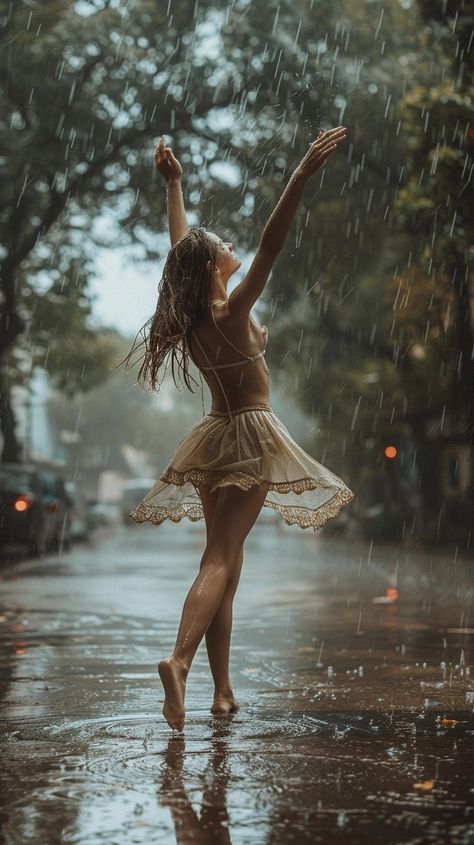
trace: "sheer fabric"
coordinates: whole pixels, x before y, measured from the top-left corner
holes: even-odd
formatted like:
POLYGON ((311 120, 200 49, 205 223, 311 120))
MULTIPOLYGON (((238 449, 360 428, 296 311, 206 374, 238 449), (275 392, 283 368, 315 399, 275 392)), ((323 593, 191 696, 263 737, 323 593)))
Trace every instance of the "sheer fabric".
POLYGON ((355 495, 340 478, 305 452, 293 439, 285 426, 268 405, 252 405, 228 412, 211 411, 200 420, 181 441, 159 479, 142 501, 129 515, 137 524, 148 521, 158 525, 167 519, 177 522, 185 517, 193 521, 205 518, 196 484, 209 483, 212 491, 233 484, 245 490, 255 485, 263 486, 267 492, 263 506, 275 510, 287 524, 317 530, 330 519, 337 516, 343 507, 353 500, 355 495))

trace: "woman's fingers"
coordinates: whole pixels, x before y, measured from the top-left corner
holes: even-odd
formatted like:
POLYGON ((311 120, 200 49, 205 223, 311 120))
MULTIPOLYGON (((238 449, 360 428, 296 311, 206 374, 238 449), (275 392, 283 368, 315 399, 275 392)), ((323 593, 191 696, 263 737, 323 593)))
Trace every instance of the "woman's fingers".
POLYGON ((165 147, 165 142, 164 135, 162 135, 156 147, 155 152, 155 164, 157 167, 164 166, 166 167, 173 166, 173 162, 174 156, 170 147, 165 147))
POLYGON ((319 148, 313 151, 316 155, 320 155, 326 151, 326 149, 331 148, 334 146, 338 146, 339 143, 341 143, 342 139, 337 140, 331 139, 327 141, 319 148))
POLYGON ((343 125, 330 130, 320 131, 318 137, 311 143, 309 148, 300 165, 302 172, 309 176, 315 172, 323 165, 330 154, 334 152, 342 141, 346 139, 347 129, 343 125))
POLYGON ((317 139, 313 142, 312 146, 330 141, 334 141, 336 139, 342 139, 347 133, 347 129, 344 127, 337 127, 337 128, 320 133, 317 139))
POLYGON ((335 140, 328 140, 323 142, 319 147, 310 149, 307 155, 307 160, 311 162, 316 162, 326 155, 327 152, 332 151, 337 148, 338 144, 335 140))
POLYGON ((313 145, 310 152, 318 157, 325 154, 327 150, 333 150, 346 138, 346 130, 344 129, 341 131, 337 131, 330 133, 325 137, 323 137, 317 141, 317 145, 313 145))
POLYGON ((156 147, 155 154, 157 156, 161 157, 165 148, 164 136, 162 135, 156 147))
POLYGON ((338 146, 337 144, 331 144, 323 149, 318 155, 315 163, 318 167, 325 161, 330 154, 335 152, 338 146))
POLYGON ((324 151, 321 155, 319 159, 319 163, 324 162, 331 153, 335 152, 336 148, 337 150, 337 145, 333 144, 335 145, 332 145, 324 151))
POLYGON ((342 126, 331 129, 332 130, 327 130, 322 133, 323 137, 327 137, 328 138, 345 133, 347 132, 347 131, 346 127, 342 126))

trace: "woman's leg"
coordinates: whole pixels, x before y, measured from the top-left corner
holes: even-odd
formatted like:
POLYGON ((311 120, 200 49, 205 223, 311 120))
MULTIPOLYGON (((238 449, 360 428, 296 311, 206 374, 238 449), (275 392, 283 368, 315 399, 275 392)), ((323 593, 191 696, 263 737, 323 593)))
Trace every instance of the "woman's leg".
POLYGON ((184 698, 186 678, 196 651, 215 615, 228 585, 235 574, 240 560, 240 552, 246 536, 256 521, 267 492, 256 486, 245 492, 234 486, 219 489, 210 533, 200 565, 200 570, 185 600, 180 624, 173 653, 169 659, 160 661, 158 668, 165 690, 165 701, 163 713, 170 726, 182 730, 184 723, 184 698))
POLYGON ((220 604, 214 617, 206 632, 206 644, 209 661, 214 682, 214 700, 210 711, 215 715, 225 714, 237 710, 239 706, 234 697, 229 674, 230 645, 231 641, 233 616, 233 604, 243 564, 243 548, 242 546, 235 571, 227 586, 220 604))
MULTIPOLYGON (((243 562, 243 547, 242 545, 235 571, 225 590, 220 604, 212 621, 207 630, 205 635, 208 657, 214 682, 214 700, 210 711, 215 715, 227 714, 233 712, 239 708, 238 702, 235 700, 229 675, 229 662, 233 615, 233 601, 240 578, 243 562)), ((197 486, 203 507, 206 524, 207 537, 209 538, 211 530, 217 499, 218 490, 210 491, 211 484, 198 484, 197 486)))

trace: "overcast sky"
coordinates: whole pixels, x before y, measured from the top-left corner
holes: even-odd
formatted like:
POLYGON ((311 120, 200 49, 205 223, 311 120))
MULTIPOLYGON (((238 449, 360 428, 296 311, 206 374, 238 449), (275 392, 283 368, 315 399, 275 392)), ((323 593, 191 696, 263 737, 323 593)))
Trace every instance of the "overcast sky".
POLYGON ((97 278, 91 282, 91 289, 94 296, 93 308, 96 321, 102 325, 113 326, 126 335, 134 335, 154 312, 157 300, 157 290, 163 263, 143 263, 139 268, 127 258, 127 250, 101 250, 98 255, 96 266, 97 278))

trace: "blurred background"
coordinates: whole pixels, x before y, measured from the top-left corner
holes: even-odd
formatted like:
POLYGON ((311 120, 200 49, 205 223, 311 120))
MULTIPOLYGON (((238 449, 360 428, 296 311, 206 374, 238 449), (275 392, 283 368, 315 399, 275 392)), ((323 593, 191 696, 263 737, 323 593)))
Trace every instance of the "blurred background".
MULTIPOLYGON (((165 185, 153 171, 153 150, 162 133, 183 165, 183 194, 190 225, 203 225, 232 242, 243 263, 230 288, 241 280, 253 258, 262 230, 290 174, 320 130, 344 124, 349 130, 345 145, 308 184, 293 227, 254 315, 269 327, 273 407, 303 448, 339 475, 357 493, 354 503, 329 525, 334 530, 397 542, 472 547, 474 485, 473 230, 472 9, 449 0, 293 0, 286 2, 139 0, 1 1, 1 136, 0 451, 1 544, 24 539, 32 555, 87 537, 96 525, 126 523, 128 512, 161 473, 178 442, 204 412, 200 392, 177 391, 168 372, 158 396, 137 387, 135 370, 116 369, 141 326, 153 314, 162 267, 169 247, 165 185)), ((211 398, 204 384, 205 412, 211 398)))

